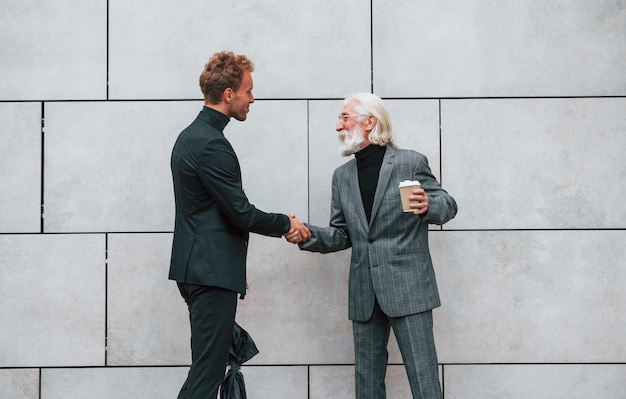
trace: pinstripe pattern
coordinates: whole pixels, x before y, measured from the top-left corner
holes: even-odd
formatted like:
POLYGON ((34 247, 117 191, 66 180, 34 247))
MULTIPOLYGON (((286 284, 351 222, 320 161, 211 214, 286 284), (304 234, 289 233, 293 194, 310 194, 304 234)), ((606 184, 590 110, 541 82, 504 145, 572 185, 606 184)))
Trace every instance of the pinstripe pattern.
POLYGON ((327 253, 352 247, 349 281, 349 318, 355 322, 355 346, 357 361, 362 366, 357 379, 357 398, 384 398, 384 382, 379 381, 386 368, 386 345, 390 321, 381 319, 405 319, 397 324, 403 343, 403 358, 412 365, 406 365, 415 398, 437 398, 439 390, 437 375, 436 358, 432 336, 432 324, 414 322, 418 315, 441 305, 428 244, 428 223, 443 224, 456 215, 457 206, 454 200, 438 183, 429 168, 427 158, 418 152, 387 147, 380 171, 378 185, 375 193, 371 219, 368 225, 360 194, 356 162, 354 158, 334 171, 332 185, 331 214, 329 227, 309 226, 313 235, 309 241, 299 246, 305 250, 327 253), (418 180, 428 195, 429 209, 426 215, 418 216, 402 212, 398 184, 405 180, 418 180), (379 304, 382 316, 374 316, 375 302, 379 304), (366 385, 372 396, 359 388, 360 383, 366 385), (419 368, 422 363, 429 364, 427 372, 419 368), (415 393, 425 391, 425 397, 415 393), (372 345, 379 349, 373 350, 372 345))
POLYGON ((413 398, 430 399, 441 399, 441 389, 439 381, 437 355, 434 341, 432 311, 427 311, 398 318, 391 318, 390 321, 400 349, 412 392, 413 398))
POLYGON ((367 322, 353 321, 353 331, 356 363, 355 368, 356 399, 384 399, 386 395, 384 381, 388 359, 387 346, 391 327, 392 327, 399 346, 409 381, 413 398, 428 399, 441 399, 441 393, 438 372, 438 365, 433 333, 432 310, 398 318, 388 318, 376 303, 372 316, 367 322))
POLYGON ((387 318, 376 303, 375 309, 370 320, 365 322, 353 321, 353 332, 355 352, 355 388, 356 398, 361 399, 382 399, 386 397, 385 385, 384 381, 385 377, 388 359, 388 354, 387 345, 390 333, 390 325, 387 318))

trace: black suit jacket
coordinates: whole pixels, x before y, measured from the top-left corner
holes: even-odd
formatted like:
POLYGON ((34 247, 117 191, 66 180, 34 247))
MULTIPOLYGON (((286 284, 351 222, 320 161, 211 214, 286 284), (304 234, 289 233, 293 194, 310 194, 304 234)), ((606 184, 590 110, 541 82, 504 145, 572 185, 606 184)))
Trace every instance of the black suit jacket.
POLYGON ((222 132, 230 120, 224 114, 205 106, 196 119, 180 133, 172 151, 171 164, 175 198, 176 214, 169 278, 181 283, 220 287, 244 294, 246 289, 246 260, 249 232, 279 237, 291 228, 288 215, 267 213, 257 209, 249 202, 242 188, 240 165, 231 145, 222 132))

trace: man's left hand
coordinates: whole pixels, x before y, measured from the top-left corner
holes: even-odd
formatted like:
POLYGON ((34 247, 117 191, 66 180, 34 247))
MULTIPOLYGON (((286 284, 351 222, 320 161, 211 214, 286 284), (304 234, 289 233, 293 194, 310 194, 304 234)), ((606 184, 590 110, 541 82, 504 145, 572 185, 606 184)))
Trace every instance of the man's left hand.
POLYGON ((420 187, 413 190, 413 194, 409 197, 410 203, 410 207, 415 210, 412 212, 416 215, 421 215, 425 214, 428 210, 428 197, 424 189, 420 187))

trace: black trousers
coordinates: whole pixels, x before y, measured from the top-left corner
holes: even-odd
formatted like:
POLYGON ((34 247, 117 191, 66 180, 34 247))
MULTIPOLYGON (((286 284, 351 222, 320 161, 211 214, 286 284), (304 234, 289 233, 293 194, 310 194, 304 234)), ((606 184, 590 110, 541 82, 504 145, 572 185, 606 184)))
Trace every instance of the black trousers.
POLYGON ((237 293, 221 288, 178 283, 178 287, 188 307, 191 327, 191 343, 192 361, 188 375, 178 395, 178 399, 213 399, 217 397, 219 387, 223 380, 228 357, 228 349, 231 342, 237 303, 237 293))

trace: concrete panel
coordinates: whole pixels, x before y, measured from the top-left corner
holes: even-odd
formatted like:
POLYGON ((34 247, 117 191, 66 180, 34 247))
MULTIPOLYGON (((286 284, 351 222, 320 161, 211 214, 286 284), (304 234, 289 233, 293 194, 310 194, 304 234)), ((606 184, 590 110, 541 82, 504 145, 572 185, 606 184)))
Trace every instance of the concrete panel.
POLYGON ((87 392, 90 399, 147 398, 154 399, 169 399, 177 397, 179 391, 187 375, 187 369, 183 367, 131 368, 121 368, 108 367, 104 368, 79 368, 67 369, 63 368, 42 370, 42 398, 51 399, 84 399, 87 392))
POLYGON ((105 346, 105 244, 103 235, 0 235, 0 304, 0 321, 0 367, 79 366, 104 365, 105 346))
POLYGON ((204 65, 215 51, 230 50, 248 55, 255 64, 255 95, 259 98, 315 98, 342 97, 347 91, 369 90, 371 81, 370 8, 369 0, 299 2, 284 0, 262 1, 258 0, 241 3, 213 3, 209 6, 203 1, 196 0, 187 2, 185 7, 166 1, 139 0, 130 2, 123 0, 111 0, 109 4, 109 55, 110 97, 116 99, 133 99, 202 98, 197 81, 204 65))
MULTIPOLYGON (((343 101, 334 101, 311 101, 309 107, 309 163, 310 219, 313 224, 324 226, 328 225, 330 214, 330 209, 332 174, 336 168, 354 157, 342 157, 339 152, 338 136, 336 131, 337 117, 341 112, 343 101)), ((390 100, 385 100, 392 122, 395 137, 400 148, 413 149, 428 156, 431 169, 436 177, 440 176, 439 123, 439 109, 437 101, 425 100, 410 100, 406 101, 390 100)))
POLYGON ((626 9, 621 2, 609 1, 562 0, 549 2, 534 0, 519 2, 496 2, 488 0, 423 2, 407 1, 397 2, 391 8, 386 1, 375 0, 373 4, 373 51, 374 91, 383 96, 398 97, 478 97, 624 95, 626 91, 626 48, 623 44, 626 40, 626 9))
POLYGON ((244 376, 246 391, 249 398, 262 399, 308 399, 308 376, 307 367, 303 366, 271 366, 253 367, 242 367, 241 371, 244 376))
POLYGON ((108 274, 107 334, 108 340, 107 365, 166 365, 189 364, 191 360, 189 322, 187 308, 174 282, 167 279, 171 249, 172 235, 168 234, 109 234, 108 239, 108 274))
POLYGON ((309 101, 309 108, 309 190, 310 212, 309 220, 313 225, 327 226, 329 222, 332 178, 333 171, 338 167, 353 158, 340 155, 338 135, 335 130, 338 116, 341 112, 343 105, 342 101, 333 101, 309 101))
POLYGON ((81 102, 46 104, 45 177, 45 232, 90 232, 111 231, 118 232, 141 231, 172 231, 174 222, 174 203, 170 167, 170 155, 176 136, 195 118, 202 108, 202 102, 81 102))
POLYGON ((457 365, 445 366, 445 399, 463 399, 470 398, 493 399, 499 398, 516 399, 534 398, 539 399, 584 399, 588 398, 621 399, 626 397, 626 365, 622 364, 574 365, 457 365))
POLYGON ((231 143, 237 154, 242 170, 243 187, 251 203, 265 212, 293 213, 302 220, 307 221, 308 200, 306 186, 307 170, 307 117, 306 101, 259 101, 251 105, 251 110, 246 121, 242 123, 232 119, 225 131, 225 136, 231 143))
POLYGON ((0 369, 0 390, 3 398, 18 399, 39 399, 39 369, 0 369))
POLYGON ((11 233, 31 233, 40 231, 41 197, 41 103, 0 103, 0 133, 2 144, 0 148, 0 204, 0 232, 11 233))
POLYGON ((87 2, 79 0, 56 1, 52 0, 43 0, 35 2, 26 2, 16 1, 4 2, 0 20, 0 35, 2 42, 0 49, 0 100, 64 100, 105 99, 107 87, 107 2, 87 2))
POLYGON ((601 363, 622 362, 626 356, 624 336, 626 321, 623 305, 626 301, 626 270, 623 266, 626 262, 626 231, 600 230, 596 231, 510 231, 476 232, 431 232, 431 247, 443 305, 434 312, 436 339, 440 363, 601 363))
POLYGON ((301 252, 296 246, 281 239, 252 235, 248 253, 248 281, 251 287, 245 299, 238 304, 237 321, 253 338, 260 352, 249 363, 254 365, 263 364, 281 365, 290 364, 307 364, 350 363, 354 361, 351 324, 347 318, 347 284, 349 261, 349 251, 324 255, 301 252))
MULTIPOLYGON (((122 368, 109 367, 103 368, 68 369, 42 369, 42 398, 51 399, 81 399, 85 397, 85 392, 89 392, 89 399, 149 398, 154 399, 167 399, 176 397, 186 377, 187 369, 183 367, 133 368, 122 368)), ((308 382, 307 377, 307 368, 302 366, 278 367, 242 367, 248 397, 261 399, 307 399, 308 382)))
MULTIPOLYGON (((351 399, 355 397, 354 366, 312 366, 310 371, 311 399, 324 399, 328 398, 339 399, 351 399)), ((403 399, 412 397, 407 376, 403 365, 391 365, 388 366, 385 381, 388 399, 403 399)))
POLYGON ((431 170, 437 179, 441 180, 440 169, 440 143, 439 120, 439 102, 434 100, 384 100, 387 106, 391 117, 395 137, 400 148, 415 150, 427 156, 431 170))
POLYGON ((456 218, 447 224, 447 228, 472 229, 610 228, 622 228, 626 226, 626 210, 623 199, 626 195, 626 170, 623 166, 626 158, 626 98, 597 98, 593 99, 562 99, 454 100, 442 101, 442 137, 443 173, 447 187, 457 200, 460 211, 456 218))

